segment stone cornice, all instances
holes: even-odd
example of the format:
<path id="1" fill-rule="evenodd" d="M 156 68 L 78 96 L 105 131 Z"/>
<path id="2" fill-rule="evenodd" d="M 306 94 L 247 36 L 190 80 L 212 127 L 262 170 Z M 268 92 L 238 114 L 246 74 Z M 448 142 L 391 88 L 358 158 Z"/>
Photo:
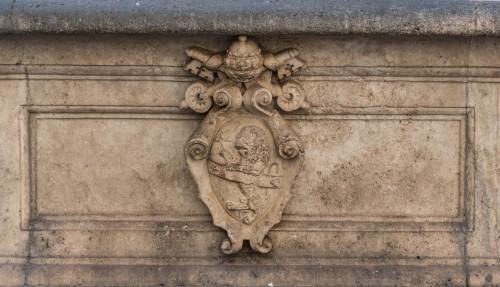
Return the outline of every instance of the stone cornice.
<path id="1" fill-rule="evenodd" d="M 0 2 L 0 33 L 116 33 L 139 34 L 197 34 L 201 33 L 222 34 L 309 34 L 332 35 L 443 35 L 459 36 L 500 35 L 500 1 L 431 0 L 404 0 L 380 1 L 358 0 L 308 1 L 291 0 L 263 1 L 220 1 L 210 0 L 204 1 L 182 0 L 80 0 L 5 0 Z"/>

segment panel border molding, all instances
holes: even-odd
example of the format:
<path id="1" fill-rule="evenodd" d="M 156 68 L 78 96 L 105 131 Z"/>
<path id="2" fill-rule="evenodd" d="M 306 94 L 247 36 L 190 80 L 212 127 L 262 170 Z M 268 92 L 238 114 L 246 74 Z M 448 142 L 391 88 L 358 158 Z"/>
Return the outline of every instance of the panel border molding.
<path id="1" fill-rule="evenodd" d="M 220 230 L 210 223 L 211 216 L 186 216 L 173 218 L 159 215 L 113 215 L 51 215 L 41 216 L 36 214 L 36 164 L 33 156 L 35 151 L 34 120 L 39 119 L 66 118 L 71 119 L 156 119 L 199 120 L 203 118 L 180 108 L 164 107 L 86 106 L 23 106 L 20 119 L 21 127 L 21 161 L 22 177 L 21 230 L 161 230 L 166 226 L 173 230 L 196 231 Z M 282 222 L 275 227 L 275 231 L 309 231 L 320 232 L 343 231 L 422 231 L 461 232 L 474 230 L 474 189 L 474 108 L 345 108 L 340 111 L 326 110 L 313 107 L 308 113 L 299 112 L 284 117 L 289 120 L 344 120 L 389 119 L 453 121 L 460 121 L 460 211 L 457 217 L 434 218 L 430 217 L 411 218 L 399 217 L 332 217 L 283 215 Z"/>
<path id="2" fill-rule="evenodd" d="M 301 81 L 355 81 L 361 78 L 369 82 L 370 78 L 377 79 L 382 78 L 386 81 L 396 81 L 400 80 L 408 81 L 443 82 L 500 82 L 500 67 L 462 66 L 379 66 L 308 66 L 305 70 L 297 72 L 297 79 Z M 179 66 L 157 65 L 60 65 L 34 64 L 26 64 L 18 65 L 6 64 L 0 66 L 0 79 L 26 79 L 34 81 L 41 80 L 73 80 L 88 81 L 92 80 L 99 81 L 158 81 L 191 82 L 197 78 L 185 71 Z"/>

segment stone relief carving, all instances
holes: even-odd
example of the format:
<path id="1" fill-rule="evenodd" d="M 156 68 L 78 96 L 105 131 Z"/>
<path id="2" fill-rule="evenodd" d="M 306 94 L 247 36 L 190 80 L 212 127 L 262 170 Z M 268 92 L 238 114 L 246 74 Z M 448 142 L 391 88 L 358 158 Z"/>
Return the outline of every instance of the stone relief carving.
<path id="1" fill-rule="evenodd" d="M 192 59 L 184 68 L 203 79 L 190 85 L 185 92 L 185 100 L 181 103 L 182 107 L 191 109 L 199 113 L 209 112 L 203 121 L 187 142 L 185 146 L 185 156 L 190 170 L 199 188 L 200 197 L 208 207 L 213 217 L 214 224 L 226 230 L 228 237 L 223 242 L 221 248 L 224 253 L 231 254 L 241 251 L 244 240 L 249 240 L 252 249 L 265 254 L 271 250 L 272 245 L 266 235 L 271 228 L 280 221 L 281 215 L 286 203 L 290 197 L 292 183 L 302 165 L 304 150 L 301 140 L 276 109 L 275 105 L 287 112 L 309 107 L 303 87 L 288 77 L 306 63 L 298 57 L 298 49 L 291 48 L 275 53 L 263 53 L 257 44 L 245 36 L 239 36 L 237 41 L 231 44 L 227 51 L 216 53 L 195 46 L 185 51 Z"/>

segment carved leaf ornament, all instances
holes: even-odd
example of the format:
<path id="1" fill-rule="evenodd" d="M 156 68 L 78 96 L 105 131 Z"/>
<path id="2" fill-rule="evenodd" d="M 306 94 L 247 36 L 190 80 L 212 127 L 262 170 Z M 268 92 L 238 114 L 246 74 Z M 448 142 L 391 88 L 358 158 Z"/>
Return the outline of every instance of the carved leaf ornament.
<path id="1" fill-rule="evenodd" d="M 286 203 L 290 197 L 292 183 L 302 165 L 304 150 L 301 140 L 276 109 L 274 105 L 287 112 L 308 107 L 304 90 L 302 86 L 288 77 L 306 63 L 298 57 L 298 49 L 291 48 L 275 53 L 263 53 L 257 44 L 245 36 L 239 36 L 237 41 L 231 44 L 227 51 L 216 53 L 195 46 L 185 51 L 192 60 L 183 67 L 203 79 L 190 85 L 187 89 L 181 106 L 199 113 L 208 113 L 198 128 L 185 144 L 185 156 L 191 173 L 198 186 L 200 197 L 210 210 L 215 225 L 226 230 L 228 236 L 222 243 L 221 250 L 227 254 L 233 254 L 241 250 L 244 240 L 248 240 L 252 249 L 262 253 L 270 252 L 272 245 L 266 233 L 279 222 Z"/>

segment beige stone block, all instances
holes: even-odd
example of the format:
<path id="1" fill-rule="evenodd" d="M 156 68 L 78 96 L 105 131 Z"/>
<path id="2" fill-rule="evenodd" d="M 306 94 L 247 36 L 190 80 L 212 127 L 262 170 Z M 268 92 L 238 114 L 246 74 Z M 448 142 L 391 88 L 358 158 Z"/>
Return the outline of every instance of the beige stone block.
<path id="1" fill-rule="evenodd" d="M 0 286 L 24 286 L 25 282 L 24 277 L 25 279 L 25 274 L 24 265 L 20 264 L 15 264 L 2 262 L 0 257 Z"/>
<path id="2" fill-rule="evenodd" d="M 181 79 L 157 79 L 137 78 L 127 79 L 121 78 L 108 80 L 98 77 L 81 76 L 78 80 L 70 77 L 66 79 L 44 79 L 30 80 L 29 84 L 30 90 L 30 103 L 36 105 L 98 105 L 121 106 L 165 106 L 178 107 L 180 102 L 183 98 L 185 89 L 190 83 Z"/>
<path id="3" fill-rule="evenodd" d="M 468 91 L 468 104 L 474 108 L 475 112 L 475 167 L 476 171 L 474 184 L 475 206 L 474 220 L 478 224 L 470 235 L 468 250 L 469 255 L 473 257 L 483 257 L 488 258 L 497 257 L 500 253 L 498 242 L 500 236 L 499 231 L 496 227 L 500 221 L 498 214 L 498 210 L 500 203 L 498 190 L 499 184 L 497 176 L 499 160 L 498 153 L 498 144 L 499 106 L 500 84 L 490 83 L 470 83 Z"/>
<path id="4" fill-rule="evenodd" d="M 0 64 L 20 64 L 22 61 L 22 43 L 19 36 L 11 35 L 8 36 L 3 34 L 0 38 L 0 50 L 2 50 L 2 53 L 0 53 Z"/>
<path id="5" fill-rule="evenodd" d="M 464 234 L 448 232 L 433 232 L 427 233 L 407 232 L 333 232 L 287 231 L 273 230 L 268 234 L 270 239 L 281 244 L 275 246 L 269 257 L 249 257 L 272 265 L 274 260 L 285 263 L 307 264 L 314 263 L 318 265 L 337 264 L 343 260 L 345 264 L 357 264 L 364 259 L 384 260 L 389 264 L 398 264 L 398 262 L 406 264 L 449 264 L 458 260 L 463 252 Z M 195 231 L 190 228 L 191 224 L 187 223 L 188 227 L 176 229 L 168 227 L 157 231 L 138 231 L 102 230 L 82 231 L 62 230 L 38 231 L 33 233 L 32 256 L 44 258 L 88 258 L 92 263 L 92 258 L 107 258 L 111 261 L 117 258 L 142 258 L 145 264 L 158 264 L 150 258 L 162 258 L 173 264 L 187 262 L 196 263 L 207 262 L 218 263 L 208 260 L 214 257 L 224 261 L 228 259 L 220 250 L 220 242 L 224 235 L 221 230 Z M 230 259 L 235 263 L 244 263 L 249 259 L 244 256 Z M 241 253 L 252 254 L 248 246 Z"/>
<path id="6" fill-rule="evenodd" d="M 294 46 L 303 51 L 301 55 L 310 67 L 321 66 L 415 66 L 423 67 L 432 66 L 462 66 L 466 64 L 467 42 L 466 38 L 440 38 L 414 37 L 350 37 L 346 36 L 332 37 L 311 36 L 303 37 L 299 40 L 296 38 L 271 36 L 273 37 L 257 37 L 262 46 L 270 50 L 280 50 L 289 46 Z"/>
<path id="7" fill-rule="evenodd" d="M 302 121 L 293 121 L 293 125 L 303 138 L 306 152 L 306 159 L 294 187 L 294 196 L 287 207 L 285 214 L 292 214 L 322 218 L 337 217 L 349 219 L 360 217 L 367 221 L 373 218 L 394 218 L 410 220 L 427 218 L 457 220 L 464 216 L 464 174 L 465 120 L 464 116 L 442 116 L 320 116 Z"/>
<path id="8" fill-rule="evenodd" d="M 489 263 L 476 266 L 472 266 L 470 274 L 470 281 L 469 286 L 500 286 L 500 270 L 498 262 L 493 261 Z"/>
<path id="9" fill-rule="evenodd" d="M 24 54 L 23 63 L 33 65 L 49 64 L 54 65 L 96 65 L 100 66 L 113 65 L 124 65 L 181 66 L 187 59 L 184 50 L 190 46 L 201 45 L 217 50 L 226 48 L 228 42 L 235 38 L 218 36 L 219 41 L 206 41 L 206 36 L 185 36 L 181 37 L 173 35 L 137 35 L 133 37 L 125 35 L 23 35 Z"/>
<path id="10" fill-rule="evenodd" d="M 340 264 L 341 260 L 345 260 L 344 264 L 356 264 L 363 258 L 373 258 L 384 259 L 389 264 L 400 262 L 407 264 L 449 264 L 463 253 L 463 235 L 449 232 L 434 232 L 428 233 L 406 232 L 330 232 L 280 231 L 278 225 L 277 230 L 269 232 L 270 239 L 281 244 L 276 246 L 268 259 L 259 259 L 272 264 L 274 259 L 283 262 L 294 262 L 298 264 L 315 263 L 319 265 L 330 264 Z M 220 242 L 223 237 L 222 231 L 196 231 L 191 228 L 192 224 L 188 223 L 186 229 L 166 226 L 159 231 L 129 231 L 111 230 L 101 231 L 97 230 L 89 231 L 38 231 L 33 233 L 32 256 L 44 258 L 64 258 L 68 257 L 91 258 L 129 258 L 143 258 L 145 264 L 157 264 L 151 258 L 165 258 L 172 264 L 179 264 L 189 259 L 193 263 L 201 263 L 214 256 L 221 256 L 221 261 L 225 258 L 220 249 Z M 245 256 L 231 259 L 234 263 L 245 262 Z M 243 253 L 251 252 L 247 249 Z"/>
<path id="11" fill-rule="evenodd" d="M 1 176 L 0 183 L 0 256 L 23 256 L 27 253 L 26 246 L 28 237 L 28 233 L 20 231 L 20 220 L 19 220 L 21 189 L 21 176 L 19 167 L 20 161 L 20 133 L 19 117 L 21 110 L 20 105 L 26 104 L 26 82 L 23 80 L 10 80 L 0 79 L 0 142 L 0 172 Z"/>
<path id="12" fill-rule="evenodd" d="M 227 257 L 219 248 L 226 233 L 214 225 L 184 160 L 184 144 L 203 117 L 177 108 L 194 77 L 182 69 L 187 60 L 184 49 L 198 45 L 214 51 L 224 51 L 235 38 L 226 36 L 172 35 L 6 35 L 0 38 L 0 140 L 0 285 L 92 286 L 115 285 L 179 285 L 290 286 L 294 285 L 347 286 L 495 286 L 499 284 L 500 213 L 498 133 L 500 102 L 498 39 L 492 37 L 456 38 L 443 37 L 283 36 L 255 36 L 264 49 L 274 51 L 295 46 L 308 66 L 294 78 L 304 86 L 312 107 L 284 116 L 304 142 L 305 159 L 280 222 L 267 234 L 275 247 L 267 255 L 255 254 L 246 241 L 239 255 Z"/>
<path id="13" fill-rule="evenodd" d="M 33 140 L 36 145 L 33 156 L 36 185 L 36 211 L 37 216 L 87 215 L 104 216 L 161 216 L 172 218 L 206 215 L 207 211 L 197 198 L 196 188 L 188 173 L 186 165 L 183 160 L 183 145 L 198 122 L 195 118 L 187 121 L 180 116 L 171 115 L 159 116 L 150 115 L 138 116 L 131 114 L 116 114 L 105 116 L 99 114 L 80 116 L 76 114 L 66 116 L 64 114 L 46 117 L 40 116 L 34 120 Z"/>
<path id="14" fill-rule="evenodd" d="M 74 257 L 92 258 L 97 257 L 113 259 L 118 258 L 145 258 L 145 263 L 154 264 L 149 258 L 164 258 L 174 264 L 183 258 L 189 257 L 201 259 L 222 254 L 220 250 L 220 242 L 223 237 L 223 233 L 217 230 L 194 231 L 190 228 L 191 224 L 188 222 L 179 228 L 171 227 L 163 223 L 159 223 L 160 229 L 155 231 L 141 230 L 114 230 L 110 228 L 106 230 L 75 231 L 69 230 L 38 231 L 33 233 L 32 257 L 53 257 L 57 258 Z M 204 224 L 213 224 L 208 221 Z"/>
<path id="15" fill-rule="evenodd" d="M 406 81 L 402 79 L 395 81 L 379 79 L 371 80 L 365 80 L 361 77 L 356 79 L 351 80 L 333 79 L 317 80 L 312 77 L 303 81 L 303 84 L 308 96 L 308 100 L 312 107 L 331 109 L 339 111 L 345 110 L 351 108 L 366 108 L 370 107 L 385 108 L 403 108 L 426 107 L 442 108 L 447 107 L 461 107 L 465 106 L 466 94 L 465 84 L 461 83 L 418 81 L 416 82 Z"/>
<path id="16" fill-rule="evenodd" d="M 276 242 L 280 242 L 281 247 L 277 245 L 273 255 L 285 261 L 294 258 L 307 258 L 311 260 L 324 256 L 325 262 L 335 262 L 335 259 L 352 259 L 373 258 L 391 260 L 398 258 L 403 259 L 404 264 L 410 264 L 421 259 L 448 259 L 459 258 L 463 251 L 463 235 L 449 232 L 392 232 L 388 231 L 380 232 L 374 230 L 367 232 L 323 232 L 319 230 L 315 232 L 289 231 L 284 232 L 279 230 L 270 233 L 270 239 Z M 355 260 L 347 261 L 354 265 Z"/>
<path id="17" fill-rule="evenodd" d="M 23 63 L 27 64 L 84 65 L 152 65 L 179 66 L 187 60 L 184 50 L 192 46 L 201 46 L 214 51 L 224 51 L 235 38 L 226 36 L 216 36 L 216 40 L 207 41 L 205 36 L 170 36 L 140 35 L 132 37 L 121 35 L 27 35 L 22 37 L 24 49 Z M 296 47 L 304 52 L 300 53 L 309 66 L 430 66 L 465 66 L 467 62 L 467 39 L 463 38 L 394 37 L 353 37 L 341 36 L 337 37 L 309 36 L 300 38 L 281 36 L 258 36 L 254 38 L 260 43 L 264 50 L 275 51 L 290 47 Z"/>
<path id="18" fill-rule="evenodd" d="M 473 66 L 484 67 L 500 67 L 500 39 L 497 37 L 476 37 L 471 39 L 470 60 L 469 65 Z"/>
<path id="19" fill-rule="evenodd" d="M 34 265 L 28 284 L 36 285 L 62 284 L 67 285 L 99 286 L 114 285 L 136 285 L 195 286 L 199 285 L 206 286 L 216 285 L 239 286 L 309 286 L 314 282 L 314 286 L 350 286 L 365 286 L 369 286 L 376 282 L 378 286 L 464 286 L 466 281 L 459 266 L 369 266 L 355 267 L 336 265 L 316 266 L 298 265 L 292 266 L 262 265 L 258 264 L 258 260 L 242 265 L 231 264 L 230 260 L 220 264 L 208 266 L 190 265 L 178 265 L 155 266 L 141 265 L 137 266 L 125 265 L 74 265 L 68 264 Z M 300 276 L 294 276 L 290 274 L 300 274 Z"/>
<path id="20" fill-rule="evenodd" d="M 183 98 L 185 90 L 192 80 L 179 77 L 107 77 L 86 76 L 59 78 L 52 76 L 39 77 L 30 81 L 30 103 L 36 105 L 113 105 L 136 106 L 166 106 L 177 107 Z M 365 79 L 360 77 L 347 80 L 338 77 L 322 78 L 308 76 L 303 79 L 303 84 L 307 92 L 308 100 L 313 107 L 328 108 L 340 111 L 347 108 L 384 107 L 388 108 L 399 107 L 458 107 L 465 106 L 465 83 L 409 81 L 398 80 L 394 81 L 385 81 L 381 79 Z"/>
<path id="21" fill-rule="evenodd" d="M 270 239 L 281 244 L 276 246 L 268 259 L 259 258 L 270 264 L 275 260 L 285 263 L 296 262 L 297 264 L 314 263 L 319 265 L 336 264 L 344 260 L 344 264 L 356 264 L 363 258 L 377 258 L 389 264 L 400 262 L 407 264 L 449 264 L 461 256 L 464 242 L 462 233 L 441 232 L 420 233 L 416 232 L 370 232 L 280 231 L 278 225 L 276 230 L 269 233 Z M 33 235 L 32 255 L 37 257 L 60 258 L 72 257 L 89 258 L 99 257 L 112 259 L 117 258 L 143 258 L 145 264 L 157 264 L 151 258 L 165 258 L 172 264 L 179 264 L 189 259 L 195 264 L 219 255 L 223 261 L 225 257 L 220 250 L 220 242 L 223 237 L 222 231 L 197 231 L 192 229 L 192 224 L 187 223 L 185 228 L 173 228 L 163 225 L 163 229 L 156 231 L 122 231 L 118 230 L 94 231 L 36 231 Z M 235 263 L 246 261 L 245 256 L 230 259 Z M 251 252 L 247 249 L 243 253 Z"/>

